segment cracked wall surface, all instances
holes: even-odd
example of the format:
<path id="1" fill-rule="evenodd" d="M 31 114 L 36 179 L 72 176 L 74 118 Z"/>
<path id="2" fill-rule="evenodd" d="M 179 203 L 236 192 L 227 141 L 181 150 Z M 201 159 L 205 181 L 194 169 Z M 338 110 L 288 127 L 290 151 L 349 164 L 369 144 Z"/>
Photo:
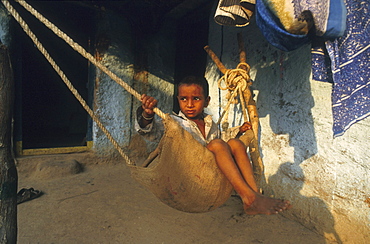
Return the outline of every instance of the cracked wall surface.
<path id="1" fill-rule="evenodd" d="M 295 207 L 284 215 L 295 220 L 323 235 L 330 240 L 340 243 L 366 243 L 370 241 L 370 208 L 369 203 L 370 189 L 369 178 L 370 174 L 368 142 L 370 138 L 370 118 L 366 118 L 354 125 L 341 137 L 333 138 L 332 125 L 331 96 L 332 84 L 312 80 L 311 75 L 310 45 L 304 46 L 295 51 L 283 52 L 269 45 L 257 28 L 253 20 L 249 26 L 242 28 L 233 28 L 216 25 L 211 19 L 210 24 L 209 45 L 227 68 L 235 68 L 239 62 L 237 33 L 241 32 L 243 36 L 247 59 L 251 69 L 252 87 L 260 118 L 260 146 L 265 168 L 263 185 L 265 194 L 291 200 Z M 210 80 L 212 101 L 219 101 L 210 105 L 210 111 L 220 114 L 219 105 L 224 106 L 226 101 L 223 92 L 218 91 L 217 82 L 221 74 L 210 60 L 206 77 Z M 232 121 L 241 123 L 239 110 L 235 109 Z"/>

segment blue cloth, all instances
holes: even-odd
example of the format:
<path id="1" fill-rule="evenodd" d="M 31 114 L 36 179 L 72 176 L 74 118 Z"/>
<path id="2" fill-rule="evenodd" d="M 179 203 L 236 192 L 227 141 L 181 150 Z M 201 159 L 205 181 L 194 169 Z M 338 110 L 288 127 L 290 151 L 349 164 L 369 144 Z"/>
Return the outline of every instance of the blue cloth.
<path id="1" fill-rule="evenodd" d="M 296 19 L 299 19 L 301 14 L 305 11 L 309 11 L 312 15 L 313 20 L 315 27 L 316 36 L 320 36 L 326 39 L 334 39 L 343 35 L 346 28 L 346 8 L 343 0 L 322 0 L 318 1 L 314 0 L 288 0 L 285 2 L 290 2 L 294 9 L 294 15 Z M 265 1 L 275 2 L 275 0 L 267 0 Z M 276 4 L 280 4 L 280 1 L 276 1 L 275 5 Z M 289 3 L 284 3 L 287 5 Z"/>
<path id="2" fill-rule="evenodd" d="M 281 1 L 273 0 L 256 0 L 256 21 L 257 25 L 268 42 L 279 49 L 285 51 L 292 51 L 311 41 L 315 36 L 319 36 L 326 40 L 332 40 L 343 35 L 346 28 L 346 9 L 343 0 L 328 0 L 322 1 L 318 4 L 309 0 L 285 0 L 285 8 L 281 9 Z M 301 28 L 306 25 L 309 26 L 311 22 L 316 28 L 309 32 Z M 307 22 L 301 22 L 301 18 L 307 18 Z"/>
<path id="3" fill-rule="evenodd" d="M 343 134 L 352 125 L 370 115 L 370 11 L 369 0 L 345 0 L 345 5 L 347 9 L 347 20 L 346 22 L 347 28 L 343 36 L 333 41 L 326 42 L 326 48 L 330 57 L 332 77 L 329 71 L 325 74 L 325 68 L 319 68 L 327 66 L 324 55 L 320 58 L 318 53 L 313 54 L 313 78 L 324 81 L 330 81 L 331 76 L 333 80 L 332 102 L 333 120 L 333 132 L 335 137 Z"/>
<path id="4" fill-rule="evenodd" d="M 343 36 L 344 33 L 346 28 L 346 15 L 347 13 L 345 5 L 343 0 L 330 0 L 329 16 L 328 17 L 326 25 L 326 30 L 323 34 L 322 36 L 327 39 L 334 39 L 338 37 Z"/>
<path id="5" fill-rule="evenodd" d="M 292 34 L 285 30 L 285 29 L 278 19 L 264 2 L 263 0 L 256 0 L 256 23 L 259 28 L 266 39 L 270 44 L 281 50 L 286 51 L 291 51 L 298 48 L 303 45 L 310 41 L 308 35 L 298 35 Z"/>
<path id="6" fill-rule="evenodd" d="M 319 81 L 333 83 L 333 78 L 331 70 L 331 61 L 329 56 L 326 50 L 325 44 L 322 45 L 324 46 L 320 46 L 312 47 L 311 52 L 312 75 L 312 79 Z"/>
<path id="7" fill-rule="evenodd" d="M 344 36 L 332 42 L 327 42 L 327 49 L 332 62 L 332 68 L 334 84 L 332 96 L 334 124 L 333 126 L 334 136 L 342 135 L 351 125 L 364 118 L 370 115 L 370 17 L 369 0 L 346 0 L 345 2 L 347 9 L 347 29 Z"/>

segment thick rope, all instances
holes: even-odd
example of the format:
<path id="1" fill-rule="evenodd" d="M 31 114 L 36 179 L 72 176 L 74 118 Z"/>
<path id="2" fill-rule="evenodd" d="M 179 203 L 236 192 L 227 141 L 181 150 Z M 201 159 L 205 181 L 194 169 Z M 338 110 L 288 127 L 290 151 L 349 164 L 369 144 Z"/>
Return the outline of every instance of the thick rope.
<path id="1" fill-rule="evenodd" d="M 117 150 L 126 161 L 127 165 L 135 165 L 123 151 L 122 149 L 109 132 L 100 121 L 92 110 L 71 83 L 60 68 L 55 62 L 34 34 L 29 28 L 29 27 L 19 15 L 14 8 L 10 5 L 8 1 L 4 0 L 1 0 L 4 5 L 7 9 L 21 26 L 28 36 L 29 36 L 36 46 L 45 57 L 67 86 L 83 107 L 88 113 L 99 127 L 106 135 L 111 142 Z"/>
<path id="2" fill-rule="evenodd" d="M 222 90 L 229 90 L 229 92 L 235 90 L 238 85 L 241 85 L 242 92 L 243 91 L 248 88 L 248 85 L 250 85 L 249 66 L 247 63 L 239 63 L 236 69 L 230 69 L 225 72 L 224 76 L 221 77 L 218 82 L 218 87 Z M 240 68 L 242 65 L 247 67 L 247 69 L 245 70 Z M 222 86 L 222 82 L 224 82 L 226 86 Z"/>
<path id="3" fill-rule="evenodd" d="M 75 50 L 101 70 L 105 73 L 113 80 L 123 87 L 127 91 L 140 101 L 141 101 L 141 95 L 120 78 L 115 74 L 108 69 L 108 68 L 98 61 L 80 45 L 72 40 L 69 36 L 62 31 L 56 26 L 47 19 L 31 6 L 23 0 L 15 0 L 33 15 L 42 23 L 51 30 L 68 44 Z M 167 116 L 159 109 L 155 107 L 154 111 L 159 117 L 164 118 Z"/>
<path id="4" fill-rule="evenodd" d="M 228 93 L 225 98 L 229 100 L 225 108 L 218 121 L 218 125 L 220 123 L 223 117 L 229 109 L 231 103 L 237 104 L 238 102 L 236 98 L 238 94 L 240 100 L 243 112 L 244 121 L 248 121 L 248 115 L 247 117 L 245 103 L 243 93 L 251 85 L 249 73 L 250 67 L 247 63 L 239 63 L 236 69 L 230 69 L 226 71 L 224 75 L 218 81 L 218 85 L 219 89 L 224 90 L 228 90 Z M 241 69 L 240 66 L 244 65 L 247 69 Z"/>
<path id="5" fill-rule="evenodd" d="M 238 89 L 235 89 L 231 94 L 227 104 L 224 110 L 219 118 L 219 121 L 218 119 L 217 124 L 220 124 L 223 118 L 228 111 L 229 108 L 232 102 L 238 94 Z"/>

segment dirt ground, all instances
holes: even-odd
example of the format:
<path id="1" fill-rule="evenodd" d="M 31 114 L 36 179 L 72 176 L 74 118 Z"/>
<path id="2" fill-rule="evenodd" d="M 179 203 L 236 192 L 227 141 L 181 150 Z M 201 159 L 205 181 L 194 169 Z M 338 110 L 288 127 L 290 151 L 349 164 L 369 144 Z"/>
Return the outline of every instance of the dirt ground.
<path id="1" fill-rule="evenodd" d="M 159 201 L 149 192 L 133 180 L 128 169 L 123 161 L 100 159 L 89 153 L 77 153 L 72 154 L 41 156 L 34 156 L 17 158 L 17 164 L 19 179 L 19 189 L 32 187 L 45 193 L 40 197 L 18 205 L 18 243 L 117 243 L 248 243 L 256 243 L 313 244 L 328 243 L 323 237 L 307 229 L 300 224 L 286 218 L 282 215 L 266 216 L 248 216 L 244 214 L 239 198 L 233 196 L 221 207 L 211 212 L 198 214 L 186 213 L 170 208 Z M 79 162 L 83 167 L 80 173 L 70 167 L 75 161 Z"/>

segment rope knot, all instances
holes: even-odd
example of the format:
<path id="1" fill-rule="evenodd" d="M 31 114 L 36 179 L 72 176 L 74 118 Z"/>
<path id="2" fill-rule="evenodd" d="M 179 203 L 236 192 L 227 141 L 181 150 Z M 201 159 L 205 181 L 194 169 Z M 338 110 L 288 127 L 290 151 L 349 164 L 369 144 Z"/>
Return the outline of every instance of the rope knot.
<path id="1" fill-rule="evenodd" d="M 239 64 L 236 69 L 230 69 L 225 72 L 224 76 L 221 77 L 218 82 L 218 87 L 222 90 L 228 90 L 228 94 L 226 96 L 227 99 L 234 99 L 233 103 L 236 104 L 238 103 L 236 96 L 233 97 L 232 95 L 235 90 L 239 89 L 243 92 L 252 84 L 249 74 L 250 66 L 246 63 L 239 63 Z M 221 84 L 224 83 L 224 86 Z"/>

